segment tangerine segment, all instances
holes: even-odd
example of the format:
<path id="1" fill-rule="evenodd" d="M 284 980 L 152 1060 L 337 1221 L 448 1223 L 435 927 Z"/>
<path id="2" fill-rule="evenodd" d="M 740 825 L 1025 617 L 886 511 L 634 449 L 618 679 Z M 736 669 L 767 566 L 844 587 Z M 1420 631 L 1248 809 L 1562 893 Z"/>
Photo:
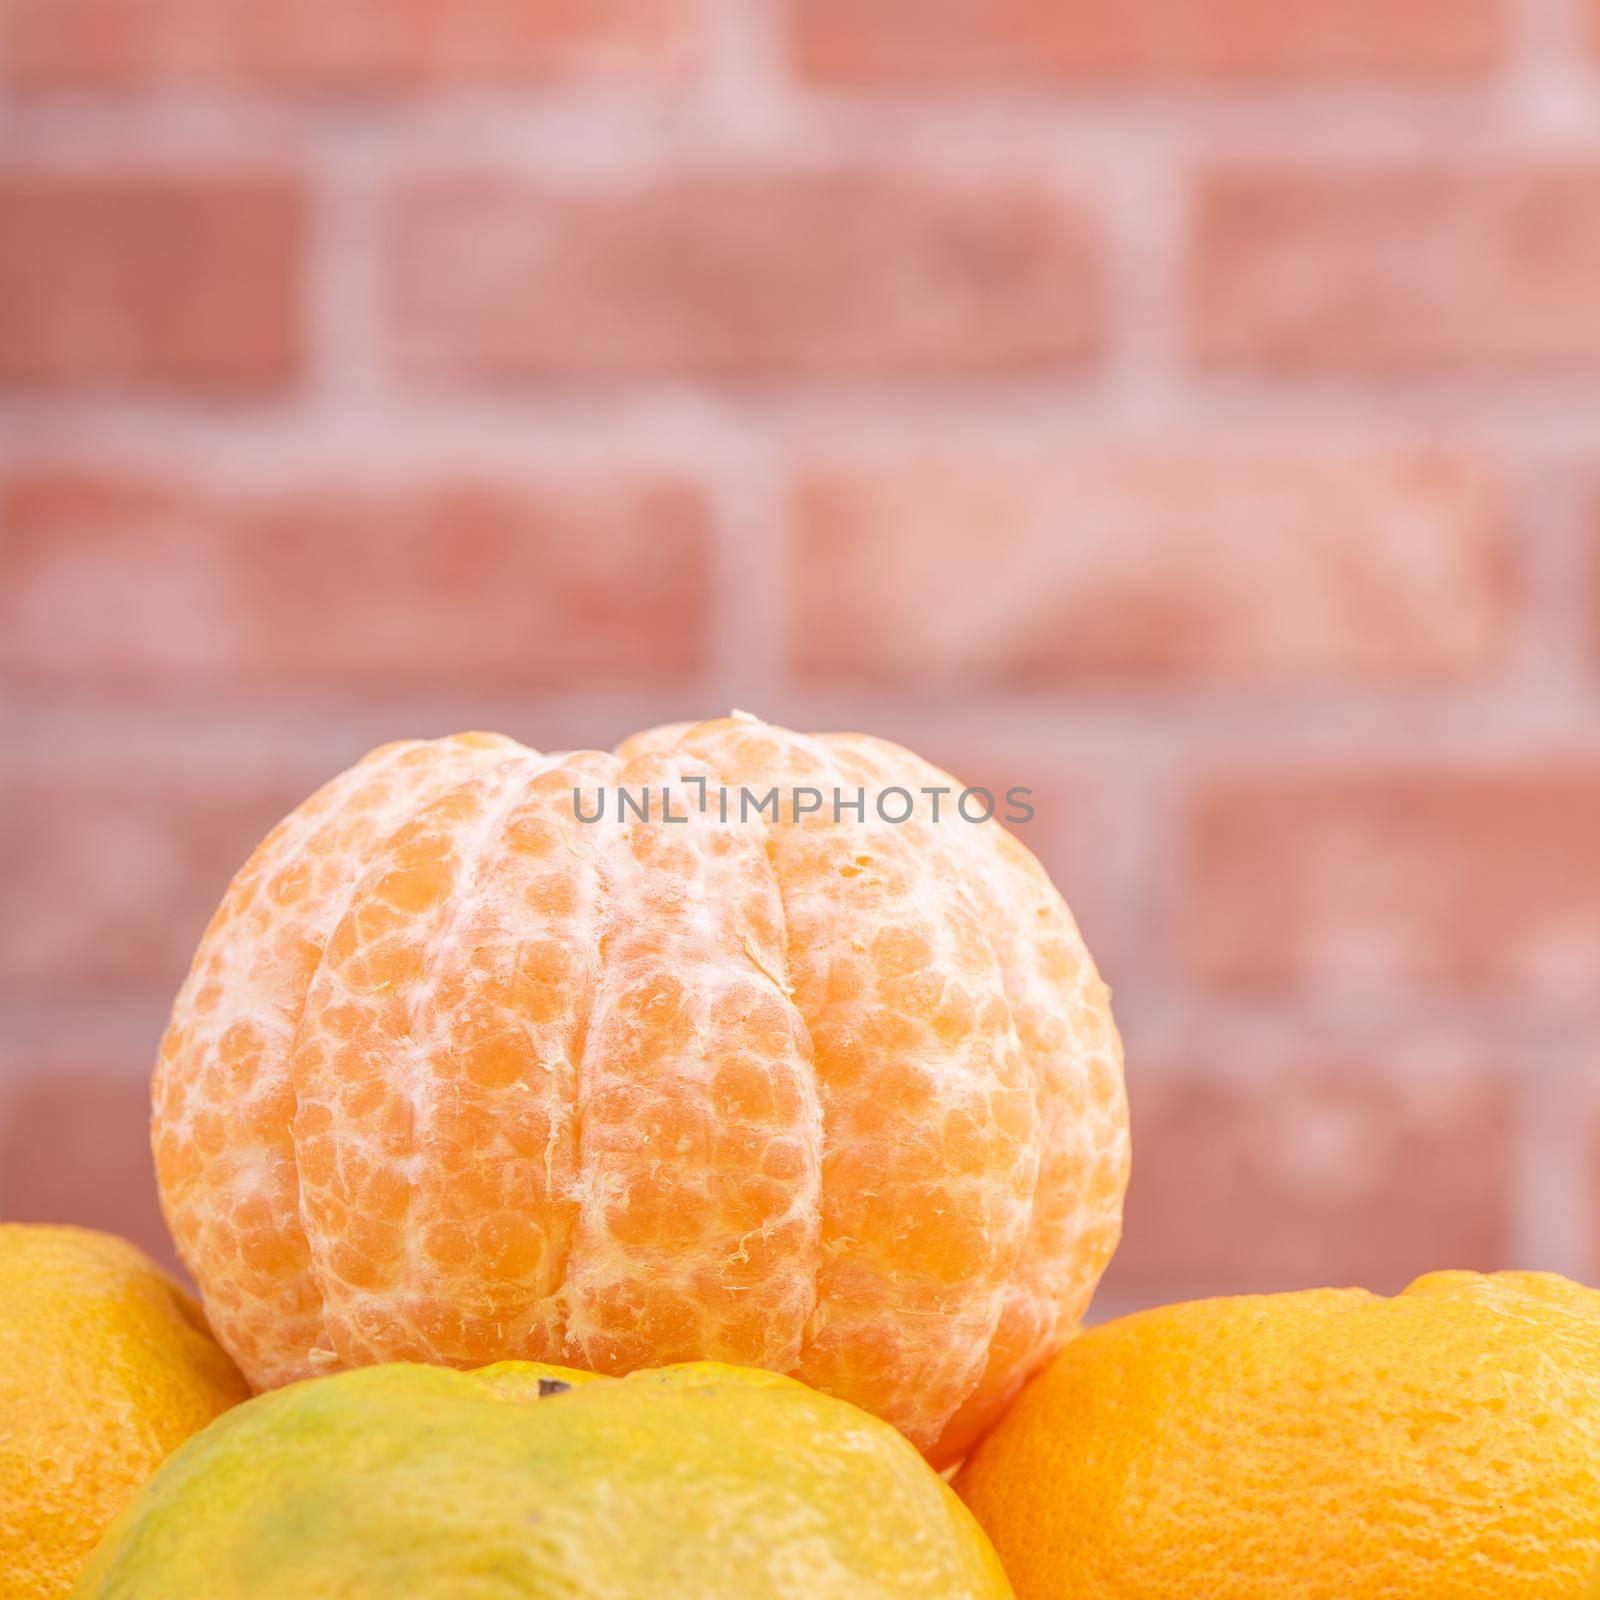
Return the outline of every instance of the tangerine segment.
<path id="1" fill-rule="evenodd" d="M 434 741 L 405 741 L 383 746 L 317 791 L 267 836 L 232 882 L 205 932 L 164 1036 L 153 1084 L 153 1147 L 164 1208 L 180 1254 L 204 1290 L 208 1316 L 220 1339 L 259 1387 L 311 1375 L 308 1352 L 324 1343 L 319 1287 L 313 1275 L 302 1222 L 291 1122 L 295 1104 L 287 1064 L 309 984 L 366 861 L 414 810 L 469 776 L 521 752 L 522 746 L 498 735 L 471 733 Z"/>
<path id="2" fill-rule="evenodd" d="M 768 837 L 789 931 L 789 963 L 796 1001 L 809 1027 L 825 1127 L 816 1300 L 795 1375 L 890 1418 L 922 1448 L 931 1447 L 948 1417 L 977 1380 L 1001 1308 L 1001 1291 L 1021 1248 L 1037 1165 L 1033 1106 L 998 970 L 958 880 L 941 870 L 924 829 L 833 818 L 830 803 L 795 820 L 788 799 Z M 729 719 L 689 731 L 678 749 L 707 763 L 722 783 L 758 788 L 852 788 L 855 782 L 825 743 L 747 720 Z"/>
<path id="3" fill-rule="evenodd" d="M 581 1208 L 566 1280 L 567 1358 L 594 1370 L 615 1373 L 694 1357 L 790 1370 L 814 1306 L 822 1123 L 809 1038 L 788 989 L 784 918 L 760 823 L 723 823 L 698 808 L 679 761 L 647 754 L 629 762 L 619 775 L 623 791 L 648 795 L 656 820 L 605 831 L 617 842 L 606 861 L 601 974 L 582 1083 Z"/>
<path id="4" fill-rule="evenodd" d="M 302 1200 L 327 1301 L 330 1348 L 343 1363 L 419 1358 L 464 1366 L 485 1362 L 512 1348 L 546 1358 L 562 1351 L 561 1274 L 576 1217 L 578 1181 L 577 1079 L 597 983 L 599 831 L 579 825 L 570 802 L 573 784 L 611 781 L 615 760 L 593 753 L 560 762 L 529 757 L 504 764 L 445 794 L 399 830 L 371 864 L 310 991 L 293 1063 Z"/>
<path id="5" fill-rule="evenodd" d="M 1120 1042 L 1111 1021 L 1108 990 L 1096 971 L 1067 907 L 1037 860 L 993 819 L 968 824 L 953 810 L 961 782 L 899 745 L 860 735 L 826 736 L 831 746 L 852 752 L 868 784 L 950 789 L 945 823 L 937 829 L 953 872 L 971 895 L 1000 968 L 1040 1122 L 1041 1168 L 1032 1194 L 1026 1240 L 1003 1294 L 1002 1309 L 981 1380 L 948 1425 L 935 1454 L 957 1459 L 988 1429 L 1030 1373 L 1064 1345 L 1079 1323 L 1120 1237 L 1121 1208 L 1130 1170 Z"/>
<path id="6" fill-rule="evenodd" d="M 991 833 L 1003 895 L 1018 913 L 1020 968 L 1025 986 L 1016 1012 L 1018 1032 L 1037 1071 L 1041 1112 L 1041 1165 L 1027 1244 L 1011 1282 L 984 1378 L 947 1428 L 935 1454 L 946 1460 L 960 1457 L 990 1427 L 1029 1375 L 1073 1337 L 1121 1237 L 1122 1207 L 1131 1169 L 1121 1041 L 1112 1020 L 1108 995 L 1065 903 L 1031 853 L 997 826 Z"/>

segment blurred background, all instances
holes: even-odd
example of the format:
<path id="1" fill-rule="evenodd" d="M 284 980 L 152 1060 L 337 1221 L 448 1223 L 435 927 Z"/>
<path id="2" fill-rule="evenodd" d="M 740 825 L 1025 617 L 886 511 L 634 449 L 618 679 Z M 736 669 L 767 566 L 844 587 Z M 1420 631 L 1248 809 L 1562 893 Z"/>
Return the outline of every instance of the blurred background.
<path id="1" fill-rule="evenodd" d="M 1201 1292 L 1356 1282 L 1388 1290 L 1429 1267 L 1523 1265 L 1600 1276 L 1600 8 L 1573 0 L 8 0 L 0 8 L 0 1214 L 120 1228 L 167 1258 L 143 1141 L 147 1077 L 170 998 L 226 880 L 278 815 L 377 741 L 477 725 L 548 748 L 610 743 L 635 726 L 743 707 L 802 728 L 860 728 L 907 742 L 973 782 L 1033 787 L 1038 818 L 1022 832 L 1067 893 L 1118 996 L 1137 1132 L 1127 1237 L 1097 1311 Z"/>

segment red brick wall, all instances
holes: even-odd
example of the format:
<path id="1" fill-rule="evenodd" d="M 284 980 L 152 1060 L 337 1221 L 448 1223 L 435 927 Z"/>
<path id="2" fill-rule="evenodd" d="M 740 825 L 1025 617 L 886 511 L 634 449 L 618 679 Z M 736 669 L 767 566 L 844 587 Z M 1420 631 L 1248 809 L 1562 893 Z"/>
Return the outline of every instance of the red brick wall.
<path id="1" fill-rule="evenodd" d="M 1359 1280 L 1387 1288 L 1428 1267 L 1520 1263 L 1600 1275 L 1600 9 L 1584 0 L 569 0 L 529 7 L 504 0 L 7 0 L 0 39 L 0 1212 L 93 1221 L 159 1239 L 139 1117 L 163 1010 L 224 881 L 269 822 L 323 777 L 383 737 L 489 724 L 548 747 L 609 742 L 636 724 L 742 706 L 804 726 L 859 726 L 900 738 L 976 780 L 1038 791 L 1028 839 L 1057 873 L 1120 996 L 1137 1130 L 1128 1235 L 1103 1307 L 1207 1290 Z"/>

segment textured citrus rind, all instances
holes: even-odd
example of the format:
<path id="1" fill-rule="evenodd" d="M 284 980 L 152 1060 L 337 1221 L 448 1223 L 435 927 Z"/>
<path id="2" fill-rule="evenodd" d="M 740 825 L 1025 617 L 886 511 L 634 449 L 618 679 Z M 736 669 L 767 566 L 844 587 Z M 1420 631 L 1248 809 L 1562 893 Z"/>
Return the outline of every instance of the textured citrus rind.
<path id="1" fill-rule="evenodd" d="M 303 1600 L 307 1596 L 405 1595 L 411 1600 L 462 1600 L 466 1597 L 648 1595 L 664 1600 L 734 1600 L 803 1595 L 825 1600 L 1009 1600 L 1010 1590 L 986 1539 L 948 1487 L 890 1426 L 780 1375 L 701 1362 L 610 1380 L 547 1365 L 505 1363 L 469 1374 L 416 1365 L 381 1365 L 292 1386 L 251 1400 L 176 1454 L 108 1533 L 74 1594 L 89 1600 Z"/>
<path id="2" fill-rule="evenodd" d="M 9 1600 L 55 1600 L 66 1592 L 105 1527 L 174 1447 L 249 1394 L 242 1376 L 207 1332 L 197 1306 L 140 1251 L 122 1239 L 80 1228 L 0 1223 L 0 1592 Z"/>
<path id="3" fill-rule="evenodd" d="M 1021 1600 L 1156 1600 L 1184 1594 L 1227 1600 L 1545 1600 L 1577 1594 L 1600 1560 L 1600 1293 L 1548 1274 L 1433 1273 L 1389 1300 L 1354 1289 L 1208 1300 L 1145 1311 L 1085 1332 L 1034 1379 L 962 1467 L 956 1486 L 993 1539 Z"/>

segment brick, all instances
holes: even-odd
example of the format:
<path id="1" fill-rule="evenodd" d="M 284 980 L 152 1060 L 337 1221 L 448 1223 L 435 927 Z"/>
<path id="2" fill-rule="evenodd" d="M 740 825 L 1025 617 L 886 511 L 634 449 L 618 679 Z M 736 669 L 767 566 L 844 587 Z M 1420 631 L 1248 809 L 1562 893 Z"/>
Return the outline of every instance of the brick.
<path id="1" fill-rule="evenodd" d="M 8 0 L 3 32 L 9 80 L 22 92 L 69 90 L 115 91 L 179 88 L 296 91 L 384 90 L 435 85 L 526 84 L 571 77 L 652 76 L 680 70 L 692 52 L 702 10 L 700 0 L 557 0 L 534 7 L 498 0 L 316 0 L 286 5 L 268 0 Z"/>
<path id="2" fill-rule="evenodd" d="M 414 379 L 450 382 L 685 377 L 735 380 L 921 378 L 1052 372 L 1081 365 L 1097 345 L 1097 251 L 1090 218 L 1081 203 L 1045 182 L 993 172 L 972 180 L 865 171 L 797 172 L 680 172 L 582 191 L 502 178 L 424 180 L 403 190 L 392 226 L 389 299 L 398 364 Z"/>
<path id="3" fill-rule="evenodd" d="M 1589 663 L 1593 671 L 1600 672 L 1600 472 L 1593 472 L 1585 492 L 1586 503 L 1582 514 L 1587 525 L 1583 556 L 1586 597 L 1585 617 L 1588 624 L 1586 644 Z"/>
<path id="4" fill-rule="evenodd" d="M 1577 1089 L 1573 1096 L 1583 1120 L 1574 1152 L 1582 1176 L 1578 1179 L 1582 1217 L 1577 1233 L 1577 1246 L 1587 1257 L 1586 1266 L 1573 1266 L 1574 1275 L 1581 1273 L 1581 1282 L 1600 1283 L 1600 1073 L 1595 1072 L 1595 1056 L 1591 1034 L 1585 1045 L 1587 1055 L 1581 1068 L 1583 1088 Z M 1559 1170 L 1561 1154 L 1553 1152 Z"/>
<path id="5" fill-rule="evenodd" d="M 1551 161 L 1541 164 L 1387 168 L 1354 165 L 1334 170 L 1252 164 L 1217 169 L 1201 185 L 1194 224 L 1190 318 L 1193 355 L 1206 367 L 1290 375 L 1407 376 L 1580 372 L 1600 366 L 1600 165 Z"/>
<path id="6" fill-rule="evenodd" d="M 40 463 L 18 467 L 0 491 L 6 541 L 0 548 L 0 683 L 199 696 L 231 688 L 277 691 L 312 688 L 324 696 L 472 688 L 514 692 L 535 687 L 682 683 L 702 662 L 709 604 L 709 515 L 699 491 L 676 477 L 615 467 L 604 473 L 494 478 L 463 472 L 424 478 L 390 474 L 379 487 L 313 471 L 232 487 L 100 465 Z"/>
<path id="7" fill-rule="evenodd" d="M 987 82 L 1047 84 L 1102 79 L 1203 80 L 1246 83 L 1276 77 L 1384 73 L 1423 77 L 1481 73 L 1495 64 L 1507 49 L 1508 22 L 1503 0 L 1411 0 L 1400 6 L 1377 0 L 1295 0 L 1274 6 L 1255 0 L 1075 0 L 1069 6 L 1046 0 L 879 0 L 866 8 L 849 0 L 794 0 L 793 47 L 804 74 L 817 82 L 857 86 L 915 84 L 958 86 Z"/>
<path id="8" fill-rule="evenodd" d="M 60 1065 L 36 1070 L 0 1087 L 0 1216 L 11 1222 L 71 1224 L 115 1233 L 144 1249 L 167 1271 L 182 1275 L 160 1211 L 149 1144 L 149 1076 L 124 1066 Z"/>
<path id="9" fill-rule="evenodd" d="M 1586 1003 L 1600 981 L 1600 831 L 1600 762 L 1565 760 L 1502 769 L 1481 765 L 1442 770 L 1375 765 L 1358 757 L 1349 768 L 1273 772 L 1237 768 L 1200 782 L 1187 829 L 1182 940 L 1188 963 L 1204 980 L 1227 991 L 1281 992 L 1312 985 L 1371 995 L 1429 990 L 1478 998 L 1490 993 Z"/>
<path id="10" fill-rule="evenodd" d="M 1134 1175 L 1126 1205 L 1124 1238 L 1102 1296 L 1109 1308 L 1170 1297 L 1355 1285 L 1390 1294 L 1423 1272 L 1451 1268 L 1490 1270 L 1511 1264 L 1512 1106 L 1506 1076 L 1474 1063 L 1305 1054 L 1291 1049 L 1268 1059 L 1223 1065 L 1197 1060 L 1146 1064 L 1130 1081 L 1136 1130 Z"/>
<path id="11" fill-rule="evenodd" d="M 144 992 L 175 993 L 207 921 L 231 877 L 271 826 L 334 771 L 284 757 L 245 764 L 208 760 L 198 741 L 195 747 L 166 745 L 111 755 L 54 756 L 47 750 L 12 750 L 0 774 L 0 872 L 6 885 L 6 916 L 0 920 L 0 995 L 18 999 Z"/>
<path id="12" fill-rule="evenodd" d="M 257 391 L 281 388 L 295 375 L 301 360 L 301 271 L 305 212 L 303 192 L 287 177 L 258 175 L 86 174 L 14 168 L 0 170 L 0 389 L 69 390 L 131 386 L 173 387 L 210 391 Z"/>
<path id="13" fill-rule="evenodd" d="M 1504 657 L 1515 598 L 1500 494 L 1493 471 L 1477 459 L 1399 448 L 1241 448 L 1216 444 L 1005 454 L 930 448 L 910 454 L 837 456 L 801 465 L 793 496 L 794 663 L 803 675 L 827 681 L 961 689 L 1096 681 L 1284 685 L 1315 682 L 1463 680 L 1481 676 Z"/>

